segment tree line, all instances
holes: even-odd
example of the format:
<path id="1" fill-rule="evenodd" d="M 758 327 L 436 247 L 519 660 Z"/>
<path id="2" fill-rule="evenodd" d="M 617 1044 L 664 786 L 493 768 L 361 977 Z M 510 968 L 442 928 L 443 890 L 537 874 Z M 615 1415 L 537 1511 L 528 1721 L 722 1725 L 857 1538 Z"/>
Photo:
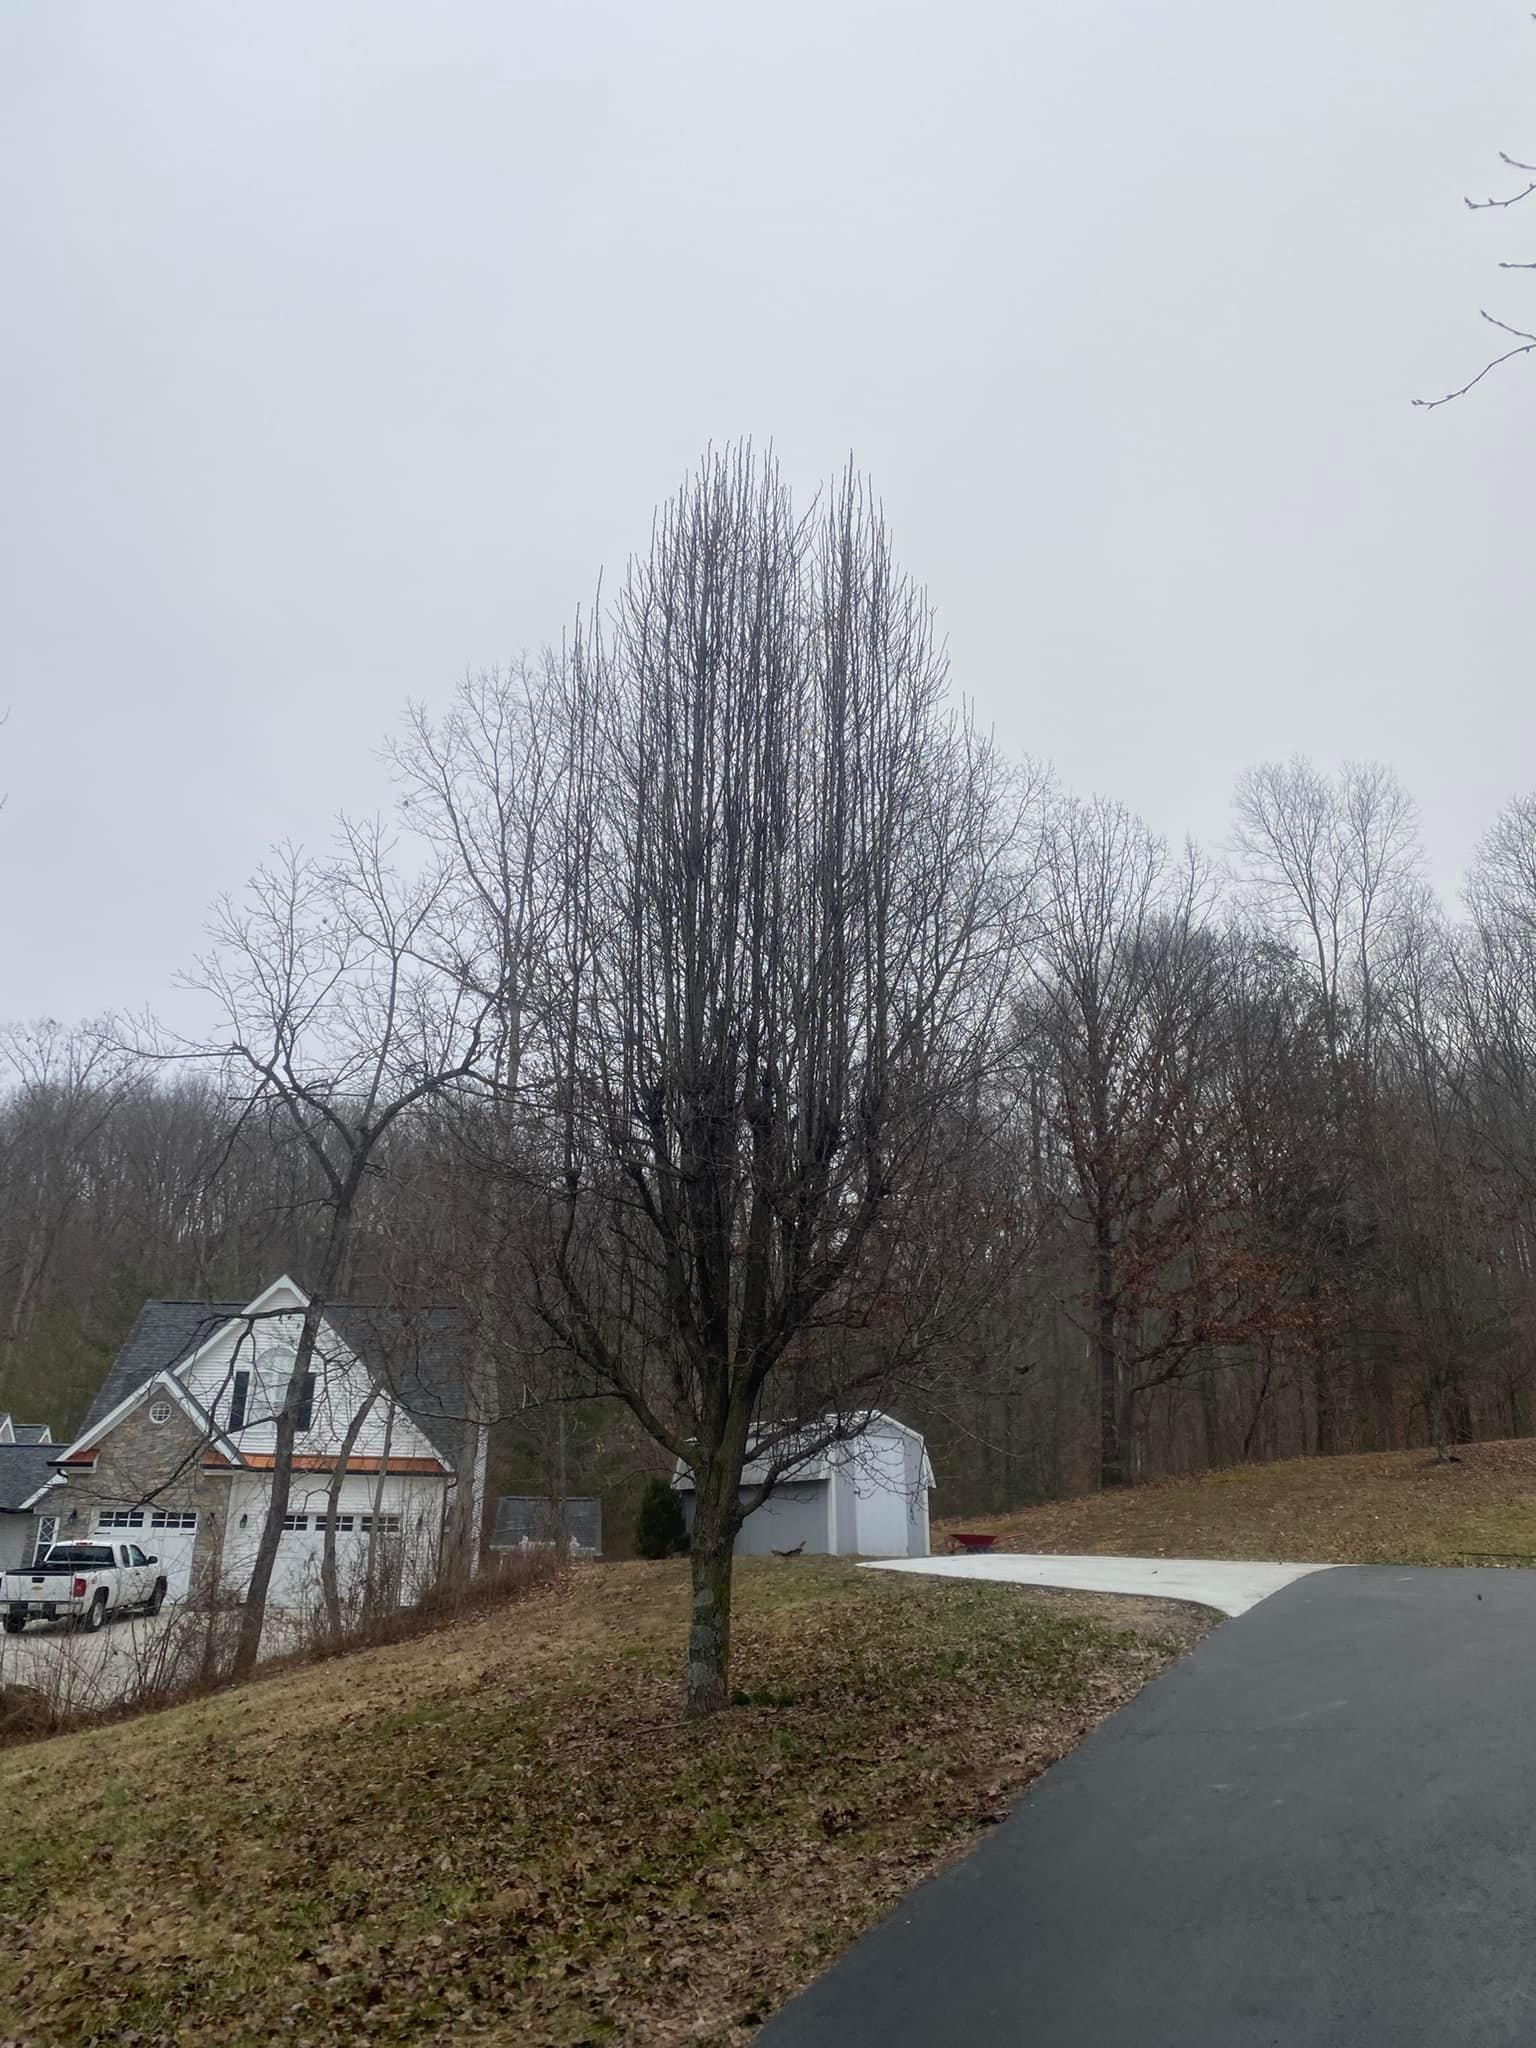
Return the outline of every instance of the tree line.
<path id="1" fill-rule="evenodd" d="M 1230 845 L 1211 856 L 1171 845 L 1113 800 L 1070 796 L 1035 762 L 1008 760 L 954 694 L 927 600 L 896 562 L 879 508 L 851 468 L 802 510 L 773 464 L 743 446 L 710 457 L 664 510 L 615 598 L 539 659 L 465 681 L 444 714 L 416 708 L 389 745 L 399 800 L 388 826 L 347 824 L 324 856 L 286 848 L 212 918 L 208 950 L 187 978 L 206 1003 L 207 1034 L 181 1039 L 143 1020 L 14 1027 L 0 1044 L 0 1405 L 69 1428 L 145 1295 L 242 1299 L 282 1267 L 327 1299 L 455 1300 L 480 1331 L 482 1406 L 511 1469 L 578 1491 L 684 1460 L 695 1474 L 689 1698 L 700 1709 L 726 1698 L 731 1556 L 747 1459 L 771 1482 L 806 1453 L 856 1439 L 872 1408 L 890 1406 L 928 1433 L 946 1507 L 967 1512 L 1214 1463 L 1528 1432 L 1536 1133 L 1536 799 L 1516 799 L 1492 825 L 1454 910 L 1426 887 L 1414 805 L 1382 766 L 1258 765 L 1236 789 Z M 299 1346 L 270 1520 L 275 1549 L 298 1388 L 312 1361 Z"/>

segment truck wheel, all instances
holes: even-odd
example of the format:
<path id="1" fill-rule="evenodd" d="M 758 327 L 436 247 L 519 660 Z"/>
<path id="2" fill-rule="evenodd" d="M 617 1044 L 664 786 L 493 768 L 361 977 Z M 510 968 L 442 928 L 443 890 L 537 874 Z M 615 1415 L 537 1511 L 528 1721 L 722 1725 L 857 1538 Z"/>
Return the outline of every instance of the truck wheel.
<path id="1" fill-rule="evenodd" d="M 81 1623 L 82 1628 L 89 1632 L 100 1631 L 107 1618 L 107 1595 L 105 1590 L 100 1590 L 95 1596 Z"/>
<path id="2" fill-rule="evenodd" d="M 167 1580 L 161 1579 L 156 1582 L 151 1598 L 147 1604 L 147 1613 L 151 1616 L 156 1616 L 160 1612 L 166 1598 L 168 1590 Z"/>
<path id="3" fill-rule="evenodd" d="M 16 1635 L 21 1633 L 25 1626 L 25 1616 L 7 1614 L 4 1618 L 3 1625 L 6 1634 Z"/>

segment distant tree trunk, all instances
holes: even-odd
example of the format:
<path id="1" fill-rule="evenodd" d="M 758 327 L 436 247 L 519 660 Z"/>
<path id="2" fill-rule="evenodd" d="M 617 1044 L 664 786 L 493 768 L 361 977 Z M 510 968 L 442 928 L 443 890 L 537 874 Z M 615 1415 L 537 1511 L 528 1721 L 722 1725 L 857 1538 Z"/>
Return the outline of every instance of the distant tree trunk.
<path id="1" fill-rule="evenodd" d="M 1274 1368 L 1274 1344 L 1272 1336 L 1265 1334 L 1261 1345 L 1262 1367 L 1261 1380 L 1243 1442 L 1242 1455 L 1245 1460 L 1254 1455 L 1256 1440 L 1265 1411 Z"/>
<path id="2" fill-rule="evenodd" d="M 355 1444 L 377 1398 L 376 1388 L 349 1420 L 334 1466 L 327 1494 L 327 1507 L 321 1567 L 321 1582 L 327 1629 L 334 1641 L 343 1633 L 343 1621 L 337 1567 L 337 1547 L 336 1542 L 340 1495 Z"/>
<path id="3" fill-rule="evenodd" d="M 311 1369 L 325 1304 L 322 1295 L 309 1300 L 277 1422 L 274 1464 L 267 1511 L 251 1577 L 246 1590 L 232 1674 L 237 1681 L 248 1677 L 258 1663 L 270 1585 L 290 1499 L 299 1399 L 305 1378 Z"/>
<path id="4" fill-rule="evenodd" d="M 1100 1449 L 1100 1484 L 1105 1490 L 1129 1483 L 1128 1445 L 1124 1433 L 1124 1404 L 1120 1368 L 1114 1280 L 1114 1254 L 1105 1223 L 1098 1226 L 1096 1256 L 1097 1334 L 1096 1340 L 1099 1393 Z"/>
<path id="5" fill-rule="evenodd" d="M 373 1511 L 370 1517 L 364 1574 L 364 1606 L 367 1613 L 371 1614 L 382 1607 L 382 1587 L 377 1576 L 378 1560 L 381 1554 L 378 1541 L 393 1433 L 396 1409 L 392 1398 L 386 1409 L 385 1429 L 376 1488 L 373 1494 Z M 404 1532 L 402 1515 L 402 1549 Z"/>
<path id="6" fill-rule="evenodd" d="M 1219 1405 L 1213 1371 L 1207 1370 L 1199 1375 L 1198 1390 L 1207 1465 L 1214 1468 L 1221 1464 L 1222 1454 Z"/>
<path id="7" fill-rule="evenodd" d="M 1315 1450 L 1317 1456 L 1331 1456 L 1336 1450 L 1336 1430 L 1329 1358 L 1326 1346 L 1320 1337 L 1314 1337 L 1311 1362 L 1311 1375 L 1314 1400 Z"/>

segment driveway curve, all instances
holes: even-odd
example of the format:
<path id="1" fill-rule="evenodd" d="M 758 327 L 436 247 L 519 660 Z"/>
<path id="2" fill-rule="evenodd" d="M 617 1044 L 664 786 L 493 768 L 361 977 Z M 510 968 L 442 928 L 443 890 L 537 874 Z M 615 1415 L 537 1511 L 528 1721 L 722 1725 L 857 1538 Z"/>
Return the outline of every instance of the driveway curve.
<path id="1" fill-rule="evenodd" d="M 760 2048 L 1518 2048 L 1536 2033 L 1536 1572 L 1365 1567 L 1309 1573 L 1218 1629 L 1039 1780 L 980 1848 L 920 1889 L 760 2033 Z"/>

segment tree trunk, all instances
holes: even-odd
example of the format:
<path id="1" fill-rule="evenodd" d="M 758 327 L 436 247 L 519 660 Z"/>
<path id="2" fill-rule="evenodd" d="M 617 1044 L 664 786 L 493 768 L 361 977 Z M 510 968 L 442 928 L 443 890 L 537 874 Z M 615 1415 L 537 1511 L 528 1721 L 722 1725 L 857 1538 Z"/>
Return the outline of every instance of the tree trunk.
<path id="1" fill-rule="evenodd" d="M 716 1712 L 728 1703 L 729 1647 L 732 1588 L 732 1539 L 700 1541 L 696 1527 L 690 1550 L 692 1591 L 687 1656 L 687 1713 L 693 1718 Z"/>
<path id="2" fill-rule="evenodd" d="M 299 1396 L 313 1359 L 324 1308 L 324 1297 L 316 1297 L 308 1303 L 277 1423 L 273 1476 L 264 1525 L 241 1615 L 241 1624 L 231 1675 L 237 1682 L 249 1678 L 258 1663 L 269 1589 L 290 1498 Z"/>
<path id="3" fill-rule="evenodd" d="M 378 1477 L 373 1496 L 373 1510 L 370 1520 L 364 1572 L 364 1613 L 370 1616 L 382 1609 L 381 1589 L 378 1579 L 378 1563 L 381 1552 L 378 1540 L 390 1457 L 395 1416 L 395 1402 L 391 1399 L 386 1410 L 385 1429 Z M 405 1536 L 404 1517 L 402 1513 L 402 1550 Z"/>
<path id="4" fill-rule="evenodd" d="M 1333 1455 L 1335 1445 L 1331 1391 L 1328 1379 L 1326 1354 L 1320 1349 L 1313 1353 L 1312 1367 L 1315 1419 L 1315 1454 L 1321 1457 Z"/>
<path id="5" fill-rule="evenodd" d="M 1327 1347 L 1320 1337 L 1313 1336 L 1311 1372 L 1315 1417 L 1315 1454 L 1321 1457 L 1332 1455 L 1336 1448 L 1336 1437 L 1333 1390 Z"/>
<path id="6" fill-rule="evenodd" d="M 336 1541 L 340 1494 L 355 1443 L 377 1397 L 376 1388 L 349 1421 L 334 1466 L 327 1494 L 326 1524 L 321 1561 L 321 1583 L 327 1630 L 333 1640 L 341 1638 L 343 1626 L 338 1574 Z"/>
<path id="7" fill-rule="evenodd" d="M 1199 1375 L 1198 1390 L 1207 1468 L 1220 1467 L 1222 1456 L 1222 1448 L 1219 1404 L 1213 1371 L 1207 1370 Z"/>
<path id="8" fill-rule="evenodd" d="M 734 1543 L 741 1519 L 739 1508 L 740 1468 L 722 1474 L 720 1462 L 696 1472 L 695 1513 L 690 1543 L 691 1601 L 686 1673 L 686 1711 L 691 1718 L 706 1715 L 724 1708 L 729 1701 L 729 1659 Z"/>
<path id="9" fill-rule="evenodd" d="M 1097 1336 L 1096 1346 L 1099 1389 L 1100 1447 L 1100 1484 L 1105 1490 L 1130 1483 L 1131 1475 L 1128 1461 L 1129 1447 L 1123 1431 L 1126 1404 L 1122 1392 L 1118 1352 L 1113 1253 L 1101 1230 L 1096 1256 Z"/>
<path id="10" fill-rule="evenodd" d="M 1242 1455 L 1245 1461 L 1254 1455 L 1257 1437 L 1264 1414 L 1274 1368 L 1274 1344 L 1272 1336 L 1266 1334 L 1261 1341 L 1262 1374 L 1248 1426 L 1243 1440 Z"/>

